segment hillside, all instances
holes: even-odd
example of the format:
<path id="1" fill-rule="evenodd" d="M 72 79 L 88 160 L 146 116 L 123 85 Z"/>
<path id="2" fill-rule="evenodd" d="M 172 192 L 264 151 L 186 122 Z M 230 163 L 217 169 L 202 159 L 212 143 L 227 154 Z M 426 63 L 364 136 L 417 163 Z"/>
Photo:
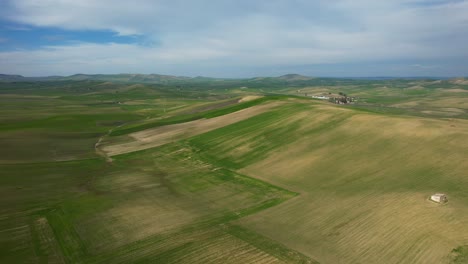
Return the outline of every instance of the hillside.
<path id="1" fill-rule="evenodd" d="M 193 78 L 180 76 L 176 76 L 155 74 L 76 74 L 68 76 L 58 76 L 36 77 L 26 77 L 19 75 L 10 75 L 0 74 L 0 81 L 11 82 L 13 81 L 18 82 L 41 81 L 86 81 L 84 80 L 93 81 L 106 81 L 119 82 L 142 83 L 170 83 L 174 82 L 195 81 L 200 78 Z M 205 80 L 211 80 L 211 78 L 206 78 Z"/>
<path id="2" fill-rule="evenodd" d="M 265 78 L 259 77 L 247 79 L 243 78 L 213 78 L 200 76 L 194 77 L 177 76 L 156 74 L 76 74 L 68 76 L 29 77 L 25 77 L 20 75 L 12 75 L 0 74 L 0 81 L 5 82 L 20 82 L 43 81 L 108 81 L 115 82 L 138 83 L 172 84 L 181 83 L 206 83 L 223 81 L 228 82 L 245 82 L 243 83 L 254 82 L 270 81 L 277 82 L 288 82 L 309 81 L 313 79 L 313 78 L 296 74 L 289 74 L 276 77 L 267 77 Z"/>
<path id="3" fill-rule="evenodd" d="M 0 204 L 0 263 L 371 263 L 463 263 L 468 257 L 468 183 L 467 179 L 468 91 L 463 85 L 429 80 L 370 80 L 312 79 L 309 83 L 278 81 L 278 86 L 267 89 L 268 80 L 259 87 L 240 87 L 239 83 L 227 81 L 222 88 L 202 85 L 156 84 L 91 80 L 79 74 L 74 81 L 0 82 L 0 143 L 1 199 Z M 342 93 L 358 98 L 355 104 L 339 105 L 312 98 L 311 95 L 337 95 Z M 429 196 L 439 191 L 448 195 L 448 204 L 438 204 L 428 200 Z"/>
<path id="4" fill-rule="evenodd" d="M 279 79 L 289 81 L 302 81 L 314 79 L 311 77 L 305 76 L 297 74 L 287 74 L 285 75 L 284 75 L 277 77 Z"/>
<path id="5" fill-rule="evenodd" d="M 453 84 L 466 85 L 468 85 L 468 80 L 465 78 L 458 78 L 454 79 L 450 79 L 449 82 Z"/>
<path id="6" fill-rule="evenodd" d="M 451 121 L 410 117 L 390 117 L 299 100 L 284 102 L 267 112 L 258 114 L 248 119 L 193 137 L 183 132 L 177 132 L 190 137 L 183 146 L 191 148 L 205 162 L 265 181 L 300 194 L 295 199 L 263 212 L 240 219 L 236 223 L 277 241 L 322 263 L 350 263 L 356 261 L 370 263 L 443 263 L 454 249 L 464 245 L 468 240 L 468 197 L 465 191 L 468 187 L 465 172 L 468 168 L 464 161 L 468 126 L 466 120 Z M 448 193 L 451 197 L 449 204 L 442 206 L 428 201 L 428 195 L 438 192 Z M 167 143 L 163 134 L 156 130 L 147 132 L 153 137 L 144 136 L 146 145 L 161 141 Z M 165 129 L 177 131 L 185 128 L 169 126 Z M 112 148 L 106 147 L 111 155 L 117 145 Z M 130 137 L 139 138 L 137 132 Z"/>

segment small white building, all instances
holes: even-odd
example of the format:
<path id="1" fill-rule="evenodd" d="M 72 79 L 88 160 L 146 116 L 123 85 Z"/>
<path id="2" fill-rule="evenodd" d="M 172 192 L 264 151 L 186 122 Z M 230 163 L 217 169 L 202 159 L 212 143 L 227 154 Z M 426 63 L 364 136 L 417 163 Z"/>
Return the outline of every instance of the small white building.
<path id="1" fill-rule="evenodd" d="M 330 98 L 326 96 L 319 96 L 313 95 L 312 98 L 314 98 L 322 100 L 327 100 Z"/>
<path id="2" fill-rule="evenodd" d="M 438 193 L 431 195 L 430 199 L 435 202 L 442 203 L 444 203 L 448 201 L 447 196 L 445 194 L 441 193 Z"/>

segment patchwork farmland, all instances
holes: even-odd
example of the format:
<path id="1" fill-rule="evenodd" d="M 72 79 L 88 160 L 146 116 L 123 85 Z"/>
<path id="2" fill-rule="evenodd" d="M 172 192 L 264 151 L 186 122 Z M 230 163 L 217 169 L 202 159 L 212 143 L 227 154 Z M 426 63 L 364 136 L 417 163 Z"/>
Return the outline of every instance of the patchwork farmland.
<path id="1" fill-rule="evenodd" d="M 466 263 L 468 249 L 468 125 L 467 86 L 447 81 L 436 83 L 432 80 L 312 80 L 308 83 L 292 84 L 269 82 L 252 84 L 241 81 L 208 82 L 189 85 L 161 85 L 105 82 L 100 80 L 0 83 L 0 141 L 2 145 L 0 160 L 2 198 L 0 202 L 0 263 L 375 263 Z M 353 105 L 337 105 L 311 97 L 343 92 L 359 99 Z M 440 204 L 429 201 L 430 194 L 447 193 L 448 203 Z"/>

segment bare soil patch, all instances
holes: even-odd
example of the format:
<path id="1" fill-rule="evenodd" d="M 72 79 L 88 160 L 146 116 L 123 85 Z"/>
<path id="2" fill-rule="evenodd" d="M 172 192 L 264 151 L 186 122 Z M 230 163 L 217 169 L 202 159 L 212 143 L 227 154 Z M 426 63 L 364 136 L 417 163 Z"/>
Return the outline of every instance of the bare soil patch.
<path id="1" fill-rule="evenodd" d="M 438 89 L 436 90 L 444 92 L 457 93 L 468 93 L 468 90 L 466 90 L 458 88 L 453 88 L 455 89 Z"/>
<path id="2" fill-rule="evenodd" d="M 249 95 L 251 96 L 246 96 L 242 98 L 238 101 L 239 103 L 244 102 L 250 101 L 260 98 L 264 97 L 263 96 Z"/>
<path id="3" fill-rule="evenodd" d="M 424 87 L 423 87 L 419 85 L 414 85 L 416 86 L 412 86 L 408 88 L 405 89 L 409 90 L 424 90 Z"/>

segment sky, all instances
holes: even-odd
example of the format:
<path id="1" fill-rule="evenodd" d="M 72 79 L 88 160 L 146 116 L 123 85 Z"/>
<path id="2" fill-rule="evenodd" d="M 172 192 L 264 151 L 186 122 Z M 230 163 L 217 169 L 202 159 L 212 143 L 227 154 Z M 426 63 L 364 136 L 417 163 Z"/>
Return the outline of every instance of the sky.
<path id="1" fill-rule="evenodd" d="M 252 0 L 12 0 L 0 0 L 0 73 L 33 76 L 84 74 L 151 73 L 191 76 L 230 77 L 278 76 L 289 72 L 312 76 L 334 77 L 411 76 L 442 77 L 468 76 L 468 0 Z"/>

